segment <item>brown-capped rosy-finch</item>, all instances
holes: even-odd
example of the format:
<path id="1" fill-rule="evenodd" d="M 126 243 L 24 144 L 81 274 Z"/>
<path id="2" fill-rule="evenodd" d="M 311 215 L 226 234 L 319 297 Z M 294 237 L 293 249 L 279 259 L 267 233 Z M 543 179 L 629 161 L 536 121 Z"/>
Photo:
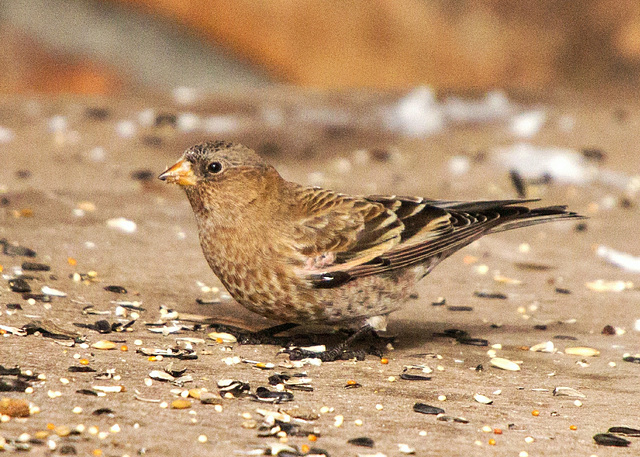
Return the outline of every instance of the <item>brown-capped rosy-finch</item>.
<path id="1" fill-rule="evenodd" d="M 416 283 L 445 258 L 484 235 L 550 221 L 581 217 L 559 206 L 530 209 L 520 200 L 462 202 L 429 200 L 424 198 L 385 196 L 351 196 L 316 187 L 307 187 L 284 180 L 277 172 L 252 150 L 239 144 L 217 141 L 199 144 L 188 149 L 179 161 L 158 177 L 163 180 L 183 186 L 196 218 L 202 250 L 211 268 L 236 301 L 248 309 L 261 315 L 284 322 L 325 324 L 346 327 L 363 327 L 384 328 L 385 317 L 408 301 Z"/>

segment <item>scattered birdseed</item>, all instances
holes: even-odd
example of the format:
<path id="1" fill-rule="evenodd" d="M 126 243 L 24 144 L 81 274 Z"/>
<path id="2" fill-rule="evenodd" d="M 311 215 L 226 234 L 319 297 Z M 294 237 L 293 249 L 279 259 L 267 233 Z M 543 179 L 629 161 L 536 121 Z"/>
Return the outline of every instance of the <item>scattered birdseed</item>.
<path id="1" fill-rule="evenodd" d="M 470 421 L 463 417 L 449 416 L 450 415 L 438 414 L 436 418 L 437 420 L 447 422 L 453 422 L 466 424 Z"/>
<path id="2" fill-rule="evenodd" d="M 27 271 L 50 271 L 50 266 L 45 264 L 25 261 L 21 264 L 21 269 Z"/>
<path id="3" fill-rule="evenodd" d="M 556 396 L 566 396 L 573 397 L 586 398 L 586 395 L 572 388 L 568 387 L 556 387 L 553 391 L 553 395 Z"/>
<path id="4" fill-rule="evenodd" d="M 68 295 L 67 294 L 61 291 L 51 288 L 47 286 L 44 286 L 41 288 L 41 292 L 46 295 L 60 297 L 65 297 Z"/>
<path id="5" fill-rule="evenodd" d="M 96 349 L 107 350 L 115 349 L 118 345 L 114 342 L 106 340 L 101 340 L 92 344 L 91 347 Z"/>
<path id="6" fill-rule="evenodd" d="M 509 371 L 519 371 L 521 370 L 520 366 L 516 363 L 510 360 L 503 358 L 495 357 L 490 360 L 490 364 L 495 367 L 498 368 Z"/>
<path id="7" fill-rule="evenodd" d="M 504 300 L 508 298 L 505 294 L 496 292 L 492 292 L 476 291 L 475 293 L 474 291 L 474 296 L 481 298 L 494 299 L 499 299 Z"/>
<path id="8" fill-rule="evenodd" d="M 422 403 L 415 403 L 413 407 L 413 410 L 418 413 L 434 415 L 442 414 L 446 413 L 444 409 L 432 406 Z"/>
<path id="9" fill-rule="evenodd" d="M 101 386 L 96 385 L 92 386 L 93 390 L 105 393 L 114 393 L 125 392 L 126 388 L 125 387 L 121 385 L 111 386 Z"/>
<path id="10" fill-rule="evenodd" d="M 605 433 L 601 434 L 596 434 L 593 438 L 596 443 L 603 446 L 625 447 L 630 446 L 631 442 L 625 439 L 609 433 Z"/>
<path id="11" fill-rule="evenodd" d="M 31 292 L 32 289 L 26 280 L 21 278 L 17 278 L 15 279 L 11 279 L 7 282 L 11 291 L 19 293 L 26 293 Z"/>
<path id="12" fill-rule="evenodd" d="M 346 443 L 351 444 L 357 446 L 373 448 L 374 446 L 374 440 L 368 437 L 358 437 L 360 438 L 356 438 L 350 439 Z"/>
<path id="13" fill-rule="evenodd" d="M 192 404 L 190 400 L 188 400 L 180 398 L 175 400 L 171 402 L 171 408 L 174 409 L 186 409 L 191 408 Z"/>
<path id="14" fill-rule="evenodd" d="M 557 352 L 556 351 L 553 341 L 547 341 L 545 342 L 539 343 L 530 347 L 528 351 L 536 352 L 553 353 Z"/>
<path id="15" fill-rule="evenodd" d="M 587 347 L 569 347 L 564 350 L 565 354 L 574 355 L 585 357 L 594 357 L 600 355 L 600 351 L 596 349 Z"/>
<path id="16" fill-rule="evenodd" d="M 458 312 L 468 312 L 473 311 L 473 307 L 471 306 L 447 306 L 447 310 L 449 311 Z"/>
<path id="17" fill-rule="evenodd" d="M 492 400 L 485 396 L 480 394 L 476 393 L 473 397 L 475 401 L 483 404 L 487 404 L 488 405 L 493 403 L 493 400 Z"/>
<path id="18" fill-rule="evenodd" d="M 617 427 L 613 427 L 609 428 L 608 433 L 634 437 L 640 437 L 640 430 L 628 427 L 620 426 L 615 426 Z"/>
<path id="19" fill-rule="evenodd" d="M 634 286 L 632 282 L 619 280 L 615 281 L 609 281 L 598 279 L 599 280 L 592 281 L 585 284 L 587 288 L 593 291 L 600 292 L 621 292 L 625 290 L 632 289 Z"/>
<path id="20" fill-rule="evenodd" d="M 115 218 L 107 220 L 107 227 L 119 230 L 125 233 L 132 233 L 136 232 L 137 228 L 137 224 L 132 221 L 122 217 L 118 218 Z"/>

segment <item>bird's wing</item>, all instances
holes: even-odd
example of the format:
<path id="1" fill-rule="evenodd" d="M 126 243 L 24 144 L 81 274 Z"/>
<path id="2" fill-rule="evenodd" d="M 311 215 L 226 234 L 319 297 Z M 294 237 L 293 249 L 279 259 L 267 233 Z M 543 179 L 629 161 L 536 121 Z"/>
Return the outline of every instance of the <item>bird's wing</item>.
<path id="1" fill-rule="evenodd" d="M 299 251 L 305 256 L 306 262 L 303 274 L 307 275 L 317 287 L 335 287 L 352 279 L 393 270 L 424 262 L 434 258 L 442 259 L 488 233 L 544 222 L 555 219 L 580 217 L 559 206 L 534 209 L 518 205 L 529 201 L 513 200 L 478 202 L 457 202 L 428 200 L 419 198 L 387 196 L 373 196 L 365 198 L 350 197 L 318 188 L 306 188 L 300 195 L 302 212 L 295 238 Z"/>
<path id="2" fill-rule="evenodd" d="M 401 241 L 401 236 L 404 226 L 395 213 L 379 203 L 356 197 L 352 197 L 319 188 L 300 188 L 297 192 L 295 210 L 291 210 L 295 221 L 292 237 L 292 243 L 296 251 L 305 257 L 304 273 L 311 274 L 339 270 L 345 270 L 369 261 L 390 250 Z"/>
<path id="3" fill-rule="evenodd" d="M 318 287 L 332 287 L 359 276 L 397 268 L 392 256 L 403 244 L 409 245 L 437 239 L 450 229 L 450 217 L 446 210 L 422 203 L 420 199 L 373 199 L 347 196 L 319 188 L 300 188 L 296 195 L 296 212 L 292 243 L 296 252 L 303 256 L 302 266 L 297 272 L 308 278 Z"/>

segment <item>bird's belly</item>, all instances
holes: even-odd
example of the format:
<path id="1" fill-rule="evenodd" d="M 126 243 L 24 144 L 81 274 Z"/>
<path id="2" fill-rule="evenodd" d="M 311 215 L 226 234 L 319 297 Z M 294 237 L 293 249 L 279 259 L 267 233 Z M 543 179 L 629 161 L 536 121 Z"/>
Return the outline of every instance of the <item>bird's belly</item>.
<path id="1" fill-rule="evenodd" d="M 415 285 L 420 275 L 413 269 L 406 269 L 381 275 L 374 275 L 358 278 L 339 287 L 328 289 L 317 289 L 319 307 L 322 309 L 322 315 L 317 318 L 331 324 L 338 324 L 345 322 L 361 321 L 374 316 L 386 315 L 401 308 L 411 297 L 415 289 Z"/>

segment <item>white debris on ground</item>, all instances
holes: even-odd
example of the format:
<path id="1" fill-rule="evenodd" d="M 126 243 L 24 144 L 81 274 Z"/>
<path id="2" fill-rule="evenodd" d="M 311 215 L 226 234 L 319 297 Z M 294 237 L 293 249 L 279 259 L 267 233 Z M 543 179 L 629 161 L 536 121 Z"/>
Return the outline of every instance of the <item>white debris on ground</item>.
<path id="1" fill-rule="evenodd" d="M 137 225 L 135 222 L 122 217 L 107 220 L 106 225 L 111 228 L 121 231 L 125 233 L 134 233 L 137 229 Z"/>
<path id="2" fill-rule="evenodd" d="M 603 245 L 599 245 L 596 250 L 596 254 L 609 263 L 628 271 L 640 273 L 640 257 L 625 253 Z"/>
<path id="3" fill-rule="evenodd" d="M 442 106 L 438 103 L 434 92 L 431 88 L 422 86 L 415 89 L 410 92 L 398 101 L 396 105 L 388 112 L 385 120 L 386 126 L 389 130 L 399 132 L 408 136 L 415 137 L 425 136 L 439 132 L 443 129 L 445 123 Z"/>
<path id="4" fill-rule="evenodd" d="M 538 133 L 546 121 L 547 116 L 545 111 L 541 110 L 534 110 L 521 113 L 513 117 L 511 121 L 510 130 L 514 135 L 525 138 L 529 138 Z"/>
<path id="5" fill-rule="evenodd" d="M 541 179 L 545 177 L 550 177 L 559 183 L 574 184 L 586 184 L 594 179 L 598 171 L 596 166 L 585 159 L 582 154 L 575 150 L 550 146 L 538 146 L 528 143 L 517 143 L 509 146 L 499 147 L 493 150 L 493 162 L 498 165 L 509 170 L 516 170 L 524 179 Z"/>
<path id="6" fill-rule="evenodd" d="M 442 105 L 445 117 L 449 120 L 455 123 L 483 123 L 506 119 L 517 110 L 517 106 L 510 102 L 506 94 L 502 91 L 495 90 L 487 93 L 483 99 L 479 100 L 473 100 L 465 99 L 455 96 L 451 96 L 447 98 Z"/>

